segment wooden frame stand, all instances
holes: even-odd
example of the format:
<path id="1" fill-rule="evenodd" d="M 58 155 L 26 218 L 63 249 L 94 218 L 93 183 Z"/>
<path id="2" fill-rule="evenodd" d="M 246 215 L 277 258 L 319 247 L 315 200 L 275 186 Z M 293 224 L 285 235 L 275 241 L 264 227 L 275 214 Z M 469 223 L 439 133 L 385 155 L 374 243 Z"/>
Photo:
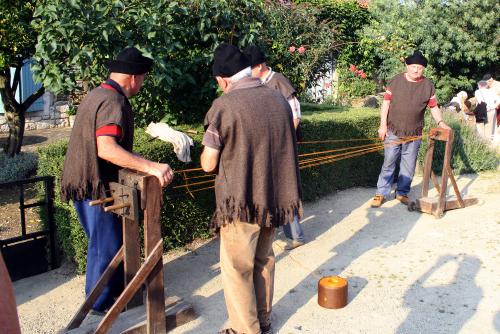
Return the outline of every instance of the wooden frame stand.
<path id="1" fill-rule="evenodd" d="M 86 328 L 85 333 L 107 333 L 124 309 L 136 308 L 144 303 L 141 288 L 145 284 L 146 296 L 145 300 L 146 318 L 145 326 L 134 326 L 133 333 L 166 333 L 167 326 L 166 319 L 162 253 L 163 255 L 163 243 L 161 235 L 160 214 L 162 195 L 162 189 L 156 177 L 128 170 L 119 170 L 119 182 L 110 184 L 111 197 L 92 201 L 89 205 L 104 205 L 104 211 L 114 213 L 122 217 L 123 231 L 123 245 L 109 265 L 83 304 L 67 326 L 65 332 L 72 331 L 80 326 L 98 297 L 119 265 L 124 262 L 125 288 L 121 294 L 96 327 L 90 330 Z M 145 260 L 141 266 L 139 235 L 139 209 L 144 212 L 144 246 Z M 186 307 L 182 308 L 184 321 L 174 321 L 178 324 L 186 322 L 193 319 L 194 311 L 188 312 L 191 316 L 186 318 Z"/>
<path id="2" fill-rule="evenodd" d="M 430 129 L 428 140 L 428 147 L 424 162 L 424 168 L 423 183 L 421 197 L 414 202 L 408 203 L 408 211 L 418 210 L 425 213 L 432 214 L 437 218 L 441 218 L 446 210 L 450 210 L 455 209 L 462 208 L 478 203 L 477 198 L 469 196 L 462 196 L 459 190 L 452 172 L 450 163 L 454 136 L 453 130 L 437 128 Z M 435 144 L 436 141 L 442 141 L 446 142 L 445 147 L 445 151 L 441 181 L 441 184 L 439 184 L 435 175 L 432 171 L 432 163 Z M 430 178 L 438 192 L 438 197 L 428 197 L 429 185 Z M 456 196 L 446 198 L 448 178 L 449 178 L 453 187 Z"/>

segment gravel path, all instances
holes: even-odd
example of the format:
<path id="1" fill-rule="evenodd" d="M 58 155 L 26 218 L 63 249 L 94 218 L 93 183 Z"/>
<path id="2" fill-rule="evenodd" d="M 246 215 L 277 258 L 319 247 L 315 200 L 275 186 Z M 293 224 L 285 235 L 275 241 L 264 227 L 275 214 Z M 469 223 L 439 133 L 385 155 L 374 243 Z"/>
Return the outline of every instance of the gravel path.
<path id="1" fill-rule="evenodd" d="M 63 139 L 69 139 L 70 135 L 72 129 L 68 127 L 61 127 L 57 128 L 52 128 L 36 130 L 26 131 L 24 133 L 22 151 L 30 152 L 31 151 L 35 151 L 38 147 L 50 144 Z M 0 133 L 0 148 L 4 144 L 8 136 L 8 133 Z"/>
<path id="2" fill-rule="evenodd" d="M 440 220 L 426 214 L 410 212 L 395 200 L 391 200 L 378 209 L 369 208 L 369 202 L 374 192 L 374 188 L 355 188 L 339 192 L 314 203 L 306 203 L 302 223 L 308 243 L 290 252 L 284 252 L 275 246 L 277 261 L 273 316 L 273 328 L 279 334 L 323 333 L 500 333 L 500 198 L 500 172 L 461 176 L 458 181 L 461 190 L 479 198 L 479 204 L 465 209 L 450 211 Z M 191 247 L 191 250 L 175 251 L 164 256 L 166 286 L 171 295 L 177 295 L 192 303 L 199 315 L 196 320 L 174 330 L 170 333 L 214 334 L 225 325 L 226 316 L 218 258 L 218 239 L 213 239 Z M 23 333 L 53 333 L 63 328 L 83 300 L 84 277 L 74 275 L 72 266 L 67 264 L 57 270 L 15 282 L 15 288 Z M 337 310 L 322 309 L 317 303 L 317 288 L 318 276 L 341 275 L 349 280 L 349 303 L 345 308 Z M 416 198 L 419 193 L 421 180 L 416 178 L 410 197 Z"/>

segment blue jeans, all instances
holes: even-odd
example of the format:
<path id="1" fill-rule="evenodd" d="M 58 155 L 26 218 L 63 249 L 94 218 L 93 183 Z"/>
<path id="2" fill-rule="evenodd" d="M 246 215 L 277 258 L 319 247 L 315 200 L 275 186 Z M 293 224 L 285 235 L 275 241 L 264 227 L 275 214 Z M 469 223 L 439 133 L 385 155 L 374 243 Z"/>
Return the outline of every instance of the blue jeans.
<path id="1" fill-rule="evenodd" d="M 294 216 L 294 217 L 293 221 L 292 221 L 287 224 L 283 225 L 283 229 L 285 236 L 289 239 L 290 239 L 301 242 L 305 242 L 303 230 L 302 229 L 298 219 L 298 216 Z"/>
<path id="2" fill-rule="evenodd" d="M 87 264 L 85 294 L 88 296 L 106 268 L 122 245 L 122 226 L 121 219 L 117 216 L 111 213 L 106 213 L 101 206 L 89 206 L 89 200 L 74 201 L 74 203 L 80 222 L 88 239 Z M 124 281 L 123 266 L 119 266 L 104 289 L 93 306 L 94 310 L 102 312 L 109 308 L 114 302 L 114 298 L 120 295 L 124 287 Z"/>
<path id="3" fill-rule="evenodd" d="M 418 152 L 421 144 L 421 139 L 401 144 L 394 143 L 400 139 L 399 138 L 389 131 L 384 141 L 384 162 L 377 183 L 377 195 L 382 195 L 386 197 L 390 194 L 395 174 L 396 165 L 399 159 L 399 173 L 397 177 L 397 183 L 396 194 L 407 196 L 410 190 L 412 180 L 414 176 Z"/>

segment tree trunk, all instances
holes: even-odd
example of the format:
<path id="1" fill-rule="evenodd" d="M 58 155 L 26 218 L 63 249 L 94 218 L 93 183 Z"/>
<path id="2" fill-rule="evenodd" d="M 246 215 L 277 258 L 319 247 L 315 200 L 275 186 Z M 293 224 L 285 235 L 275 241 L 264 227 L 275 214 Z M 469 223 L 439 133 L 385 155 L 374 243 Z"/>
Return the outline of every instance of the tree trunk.
<path id="1" fill-rule="evenodd" d="M 11 81 L 10 68 L 5 68 L 0 71 L 0 96 L 4 105 L 5 111 L 5 118 L 9 127 L 9 136 L 4 146 L 4 152 L 11 157 L 20 153 L 24 134 L 25 124 L 25 115 L 26 111 L 38 98 L 42 96 L 45 91 L 43 86 L 30 96 L 22 103 L 17 102 L 15 99 L 15 92 L 18 87 L 20 74 L 22 63 L 16 67 L 13 84 L 11 87 Z"/>
<path id="2" fill-rule="evenodd" d="M 8 156 L 12 157 L 15 155 L 20 153 L 23 140 L 24 131 L 25 125 L 25 110 L 16 110 L 15 106 L 10 106 L 9 110 L 4 103 L 5 109 L 5 116 L 7 123 L 9 127 L 9 135 L 6 142 L 4 147 L 4 151 Z"/>

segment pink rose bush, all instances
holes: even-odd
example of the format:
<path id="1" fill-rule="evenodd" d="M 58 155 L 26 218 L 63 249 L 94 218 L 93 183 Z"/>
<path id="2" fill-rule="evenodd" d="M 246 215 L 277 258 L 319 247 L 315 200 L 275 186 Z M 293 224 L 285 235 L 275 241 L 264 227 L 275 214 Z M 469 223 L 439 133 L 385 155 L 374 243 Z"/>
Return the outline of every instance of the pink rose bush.
<path id="1" fill-rule="evenodd" d="M 366 73 L 361 69 L 358 69 L 354 64 L 350 64 L 349 69 L 349 71 L 353 73 L 354 75 L 359 77 L 363 79 L 366 79 L 367 77 Z"/>
<path id="2" fill-rule="evenodd" d="M 377 91 L 377 85 L 375 81 L 368 79 L 367 73 L 357 65 L 350 63 L 348 67 L 339 68 L 339 80 L 338 93 L 339 99 L 343 104 L 347 104 L 354 99 L 373 94 Z"/>
<path id="3" fill-rule="evenodd" d="M 290 53 L 293 53 L 297 51 L 300 54 L 304 54 L 306 52 L 306 48 L 302 45 L 298 48 L 296 48 L 296 47 L 292 45 L 292 46 L 288 47 L 290 48 L 288 49 Z"/>

